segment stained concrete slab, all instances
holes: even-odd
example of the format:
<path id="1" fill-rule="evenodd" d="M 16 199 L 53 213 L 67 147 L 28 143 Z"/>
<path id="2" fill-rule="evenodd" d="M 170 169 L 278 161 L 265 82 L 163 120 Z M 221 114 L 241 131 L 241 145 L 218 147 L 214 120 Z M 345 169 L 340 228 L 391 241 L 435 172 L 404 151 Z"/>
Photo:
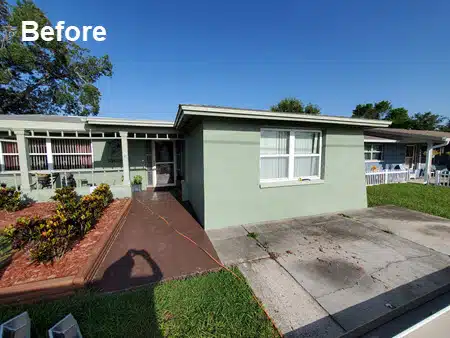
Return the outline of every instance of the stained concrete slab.
<path id="1" fill-rule="evenodd" d="M 207 234 L 217 252 L 220 259 L 225 265 L 233 265 L 244 262 L 259 259 L 268 258 L 269 254 L 265 251 L 257 241 L 247 236 L 248 232 L 241 226 L 234 226 L 231 227 L 220 229 L 207 230 Z"/>
<path id="2" fill-rule="evenodd" d="M 390 232 L 445 254 L 450 255 L 450 220 L 443 218 L 395 206 L 383 206 L 345 213 L 349 216 L 364 223 L 373 225 L 385 231 Z"/>
<path id="3" fill-rule="evenodd" d="M 268 251 L 279 254 L 277 260 L 316 300 L 323 307 L 348 331 L 370 322 L 387 313 L 392 309 L 385 304 L 390 304 L 394 307 L 404 306 L 410 301 L 447 285 L 450 281 L 449 257 L 391 234 L 386 233 L 374 227 L 367 227 L 347 218 L 322 224 L 305 224 L 289 229 L 262 233 L 257 239 L 263 242 Z"/>
<path id="4" fill-rule="evenodd" d="M 325 336 L 336 337 L 345 332 L 314 299 L 305 289 L 301 286 L 276 262 L 270 258 L 256 261 L 243 263 L 239 265 L 239 269 L 241 270 L 257 297 L 261 300 L 275 322 L 278 328 L 285 337 L 321 337 Z"/>
<path id="5" fill-rule="evenodd" d="M 253 252 L 255 246 L 251 241 L 257 242 L 258 255 L 261 259 L 248 266 L 240 264 L 241 270 L 249 276 L 258 292 L 263 295 L 263 304 L 270 304 L 267 309 L 282 328 L 289 326 L 276 316 L 279 307 L 278 300 L 292 299 L 296 305 L 287 305 L 283 318 L 295 318 L 297 308 L 311 307 L 311 312 L 318 316 L 317 307 L 322 308 L 341 327 L 347 332 L 355 330 L 364 333 L 411 306 L 449 289 L 450 285 L 450 259 L 448 255 L 436 251 L 417 231 L 414 237 L 396 235 L 395 227 L 386 229 L 374 224 L 375 214 L 380 216 L 384 212 L 368 209 L 344 215 L 326 215 L 318 217 L 293 219 L 263 224 L 242 226 L 246 232 L 255 232 L 256 239 L 249 238 L 240 229 L 238 238 L 229 238 L 216 242 L 211 238 L 219 256 L 233 255 L 231 261 L 248 262 L 248 251 Z M 398 224 L 402 217 L 416 224 L 419 230 L 419 222 L 429 222 L 428 215 L 391 212 L 393 224 Z M 288 320 L 293 330 L 288 333 L 292 336 L 303 336 L 311 325 Z M 302 297 L 295 298 L 286 290 L 296 290 L 299 286 L 317 302 L 312 306 Z M 283 286 L 275 285 L 280 277 L 278 272 L 272 277 L 272 270 L 277 271 L 273 262 L 286 271 L 291 278 L 286 278 Z M 390 224 L 387 213 L 383 216 L 384 224 Z M 264 257 L 260 250 L 265 251 L 271 258 Z M 320 336 L 333 336 L 321 331 Z M 249 245 L 249 248 L 240 248 L 241 245 Z M 261 291 L 265 286 L 267 290 Z"/>

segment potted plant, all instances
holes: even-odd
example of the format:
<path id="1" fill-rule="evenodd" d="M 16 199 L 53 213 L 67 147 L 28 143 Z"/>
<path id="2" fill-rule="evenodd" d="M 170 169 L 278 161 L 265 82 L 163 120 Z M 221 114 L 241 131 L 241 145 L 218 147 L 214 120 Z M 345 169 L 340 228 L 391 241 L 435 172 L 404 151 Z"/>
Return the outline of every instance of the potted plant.
<path id="1" fill-rule="evenodd" d="M 132 186 L 132 192 L 138 192 L 142 191 L 142 186 L 141 188 L 142 182 L 142 177 L 143 176 L 137 175 L 133 177 Z"/>

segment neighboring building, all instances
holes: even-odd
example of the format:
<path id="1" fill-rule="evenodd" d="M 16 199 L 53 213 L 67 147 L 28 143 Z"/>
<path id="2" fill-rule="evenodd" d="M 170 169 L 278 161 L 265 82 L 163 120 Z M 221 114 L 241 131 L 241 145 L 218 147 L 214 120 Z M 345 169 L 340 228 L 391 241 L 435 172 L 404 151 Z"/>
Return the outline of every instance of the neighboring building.
<path id="1" fill-rule="evenodd" d="M 144 187 L 154 188 L 180 185 L 184 200 L 189 200 L 201 223 L 208 229 L 361 208 L 367 207 L 363 162 L 356 160 L 364 157 L 364 129 L 387 126 L 391 122 L 318 115 L 309 115 L 194 105 L 180 105 L 175 122 L 169 122 L 88 117 L 43 116 L 0 116 L 0 182 L 20 186 L 22 191 L 35 200 L 46 200 L 54 193 L 52 188 L 74 184 L 79 194 L 88 193 L 91 186 L 105 182 L 109 184 L 116 197 L 131 196 L 130 182 L 136 174 L 144 177 Z"/>
<path id="2" fill-rule="evenodd" d="M 364 139 L 365 147 L 365 164 L 366 172 L 377 171 L 387 169 L 391 170 L 402 169 L 408 169 L 416 177 L 424 177 L 427 160 L 427 151 L 432 149 L 431 164 L 431 169 L 446 169 L 448 156 L 443 156 L 447 151 L 450 133 L 437 131 L 415 130 L 388 128 L 375 128 L 366 130 Z"/>

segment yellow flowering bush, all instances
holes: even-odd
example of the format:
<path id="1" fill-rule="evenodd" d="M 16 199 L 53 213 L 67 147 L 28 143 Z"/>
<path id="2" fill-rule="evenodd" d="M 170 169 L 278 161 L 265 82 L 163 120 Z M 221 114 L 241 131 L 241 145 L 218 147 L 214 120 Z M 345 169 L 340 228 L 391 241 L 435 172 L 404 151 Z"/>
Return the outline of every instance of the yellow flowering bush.
<path id="1" fill-rule="evenodd" d="M 107 184 L 102 184 L 89 195 L 84 196 L 80 198 L 76 193 L 73 188 L 67 187 L 56 190 L 55 194 L 52 198 L 57 202 L 56 214 L 46 219 L 24 217 L 17 220 L 16 225 L 11 225 L 4 229 L 3 234 L 12 240 L 13 249 L 22 249 L 29 246 L 30 251 L 30 255 L 33 260 L 42 262 L 49 261 L 61 256 L 70 249 L 74 242 L 84 237 L 85 234 L 94 227 L 106 207 L 112 201 L 113 196 L 109 187 Z"/>
<path id="2" fill-rule="evenodd" d="M 3 209 L 7 211 L 16 211 L 20 209 L 21 207 L 21 192 L 17 190 L 13 187 L 6 187 L 6 185 L 1 187 L 0 188 L 0 210 Z"/>

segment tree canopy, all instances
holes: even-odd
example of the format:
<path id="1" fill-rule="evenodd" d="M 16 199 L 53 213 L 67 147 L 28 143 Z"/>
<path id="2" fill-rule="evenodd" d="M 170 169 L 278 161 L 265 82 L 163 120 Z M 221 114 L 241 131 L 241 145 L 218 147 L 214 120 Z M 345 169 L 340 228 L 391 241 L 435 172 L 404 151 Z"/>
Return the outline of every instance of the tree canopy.
<path id="1" fill-rule="evenodd" d="M 34 42 L 21 42 L 21 22 L 25 20 L 36 21 L 40 27 L 52 25 L 44 13 L 31 0 L 19 0 L 15 6 L 8 6 L 5 0 L 0 0 L 0 114 L 57 114 L 86 116 L 98 114 L 99 110 L 101 94 L 95 84 L 103 76 L 112 77 L 112 65 L 107 55 L 99 57 L 89 55 L 90 51 L 70 41 L 46 41 L 39 39 Z"/>
<path id="2" fill-rule="evenodd" d="M 314 104 L 309 103 L 305 106 L 302 101 L 295 98 L 284 98 L 277 104 L 271 107 L 271 111 L 276 112 L 283 112 L 296 113 L 307 114 L 318 115 L 321 111 L 320 107 Z"/>
<path id="3" fill-rule="evenodd" d="M 394 128 L 413 129 L 424 130 L 444 130 L 448 127 L 443 124 L 446 118 L 437 114 L 431 112 L 417 113 L 411 116 L 409 115 L 408 110 L 402 107 L 394 108 L 393 107 L 390 101 L 385 100 L 377 102 L 361 104 L 357 105 L 353 111 L 352 117 L 374 119 L 385 120 L 392 121 L 391 127 Z"/>
<path id="4" fill-rule="evenodd" d="M 388 113 L 392 108 L 392 104 L 388 101 L 378 101 L 380 102 L 372 103 L 360 104 L 356 106 L 356 107 L 353 111 L 352 117 L 364 118 L 373 119 L 383 119 Z"/>

